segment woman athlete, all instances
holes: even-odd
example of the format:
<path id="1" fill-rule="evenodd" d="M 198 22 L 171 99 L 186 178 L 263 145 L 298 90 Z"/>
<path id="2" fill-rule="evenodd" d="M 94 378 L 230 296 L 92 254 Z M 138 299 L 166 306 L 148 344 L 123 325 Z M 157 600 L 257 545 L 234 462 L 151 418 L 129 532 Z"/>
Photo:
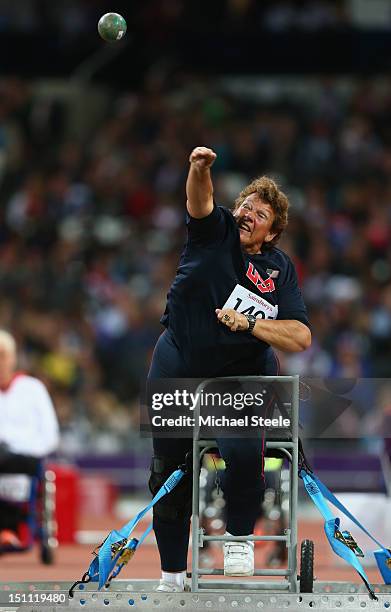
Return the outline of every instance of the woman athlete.
<path id="1" fill-rule="evenodd" d="M 273 348 L 288 352 L 303 351 L 311 345 L 311 338 L 306 310 L 297 281 L 294 265 L 287 255 L 275 246 L 287 223 L 289 201 L 272 179 L 264 176 L 253 181 L 238 195 L 233 212 L 214 203 L 211 168 L 217 156 L 210 148 L 198 147 L 192 150 L 186 187 L 187 199 L 187 241 L 182 254 L 176 276 L 168 294 L 166 309 L 161 321 L 166 328 L 156 344 L 149 373 L 149 379 L 170 378 L 209 378 L 227 376 L 278 375 L 278 363 Z M 238 536 L 252 534 L 262 498 L 263 484 L 261 476 L 262 437 L 252 438 L 217 438 L 220 453 L 226 464 L 222 485 L 227 509 L 227 534 Z M 154 506 L 153 524 L 161 559 L 162 576 L 158 591 L 184 591 L 191 512 L 191 474 L 187 474 L 173 491 Z M 150 491 L 155 494 L 170 474 L 181 464 L 192 447 L 192 439 L 155 437 L 153 441 L 154 453 L 151 464 Z M 224 543 L 224 574 L 232 576 L 252 575 L 254 571 L 254 544 L 250 541 Z M 257 304 L 256 318 L 251 314 L 253 303 Z"/>

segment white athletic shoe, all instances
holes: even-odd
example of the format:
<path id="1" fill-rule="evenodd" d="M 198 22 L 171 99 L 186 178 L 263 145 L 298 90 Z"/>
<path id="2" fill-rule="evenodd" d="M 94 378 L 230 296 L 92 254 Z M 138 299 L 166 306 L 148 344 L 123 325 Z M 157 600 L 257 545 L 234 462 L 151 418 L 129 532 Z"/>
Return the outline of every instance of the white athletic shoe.
<path id="1" fill-rule="evenodd" d="M 156 589 L 157 592 L 183 592 L 185 591 L 185 587 L 180 587 L 179 585 L 165 581 L 165 580 L 160 579 L 160 583 L 158 587 Z"/>
<path id="2" fill-rule="evenodd" d="M 236 542 L 225 542 L 223 547 L 224 555 L 224 575 L 229 576 L 252 576 L 254 573 L 254 541 L 238 541 Z"/>

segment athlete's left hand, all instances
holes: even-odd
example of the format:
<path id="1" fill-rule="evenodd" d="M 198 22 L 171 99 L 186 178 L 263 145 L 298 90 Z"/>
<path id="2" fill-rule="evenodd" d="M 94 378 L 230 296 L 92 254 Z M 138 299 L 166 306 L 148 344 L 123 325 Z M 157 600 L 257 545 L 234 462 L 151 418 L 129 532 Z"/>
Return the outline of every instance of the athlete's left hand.
<path id="1" fill-rule="evenodd" d="M 248 329 L 249 325 L 247 318 L 242 314 L 233 309 L 216 309 L 215 311 L 217 315 L 218 320 L 223 324 L 230 328 L 231 331 L 245 331 Z"/>

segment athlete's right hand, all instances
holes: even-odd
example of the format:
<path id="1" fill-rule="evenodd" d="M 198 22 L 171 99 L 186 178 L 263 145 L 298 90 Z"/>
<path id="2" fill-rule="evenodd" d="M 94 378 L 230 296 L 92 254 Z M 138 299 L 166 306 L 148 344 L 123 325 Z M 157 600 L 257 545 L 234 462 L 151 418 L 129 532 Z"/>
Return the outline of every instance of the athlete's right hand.
<path id="1" fill-rule="evenodd" d="M 215 152 L 211 149 L 204 147 L 196 147 L 191 153 L 189 158 L 189 162 L 198 168 L 203 169 L 210 168 L 213 164 L 217 156 Z"/>

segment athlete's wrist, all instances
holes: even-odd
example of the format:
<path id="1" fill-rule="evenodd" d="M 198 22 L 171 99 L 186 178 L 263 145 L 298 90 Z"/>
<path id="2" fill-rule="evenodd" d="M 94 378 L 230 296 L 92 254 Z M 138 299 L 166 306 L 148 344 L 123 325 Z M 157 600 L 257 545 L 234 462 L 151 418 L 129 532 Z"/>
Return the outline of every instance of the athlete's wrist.
<path id="1" fill-rule="evenodd" d="M 247 332 L 249 330 L 250 324 L 246 316 L 244 316 L 245 320 L 244 322 L 244 326 L 242 328 L 243 331 Z"/>
<path id="2" fill-rule="evenodd" d="M 248 314 L 244 315 L 244 316 L 247 322 L 247 327 L 246 325 L 245 331 L 251 333 L 252 335 L 255 325 L 256 321 L 256 317 L 253 315 L 246 315 Z"/>

